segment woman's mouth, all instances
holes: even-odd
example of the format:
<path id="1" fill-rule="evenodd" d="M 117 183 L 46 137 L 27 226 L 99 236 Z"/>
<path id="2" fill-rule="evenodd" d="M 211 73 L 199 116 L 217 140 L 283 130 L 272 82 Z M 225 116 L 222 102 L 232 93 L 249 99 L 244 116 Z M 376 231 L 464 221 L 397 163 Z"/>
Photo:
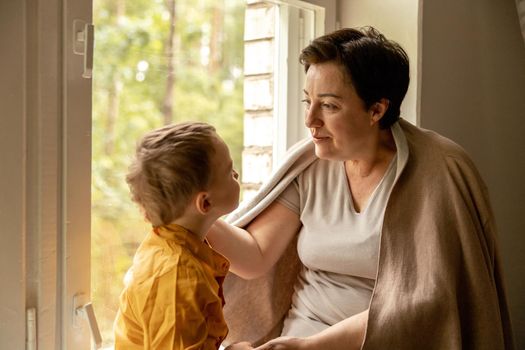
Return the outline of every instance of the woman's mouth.
<path id="1" fill-rule="evenodd" d="M 314 142 L 320 142 L 325 141 L 329 139 L 329 137 L 324 136 L 316 134 L 312 134 L 312 138 Z"/>

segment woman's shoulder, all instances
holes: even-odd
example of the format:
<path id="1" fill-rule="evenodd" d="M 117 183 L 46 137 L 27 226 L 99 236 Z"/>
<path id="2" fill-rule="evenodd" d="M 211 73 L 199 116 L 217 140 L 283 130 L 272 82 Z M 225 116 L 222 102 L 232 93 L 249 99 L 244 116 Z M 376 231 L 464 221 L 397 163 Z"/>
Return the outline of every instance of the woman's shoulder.
<path id="1" fill-rule="evenodd" d="M 448 138 L 434 131 L 421 128 L 412 125 L 404 121 L 401 125 L 406 137 L 409 149 L 409 160 L 411 157 L 414 171 L 421 175 L 432 173 L 432 181 L 445 177 L 451 177 L 455 178 L 457 183 L 467 183 L 469 187 L 474 186 L 481 189 L 482 192 L 486 192 L 486 186 L 475 164 L 467 152 L 462 146 Z"/>
<path id="2" fill-rule="evenodd" d="M 342 169 L 343 165 L 343 162 L 316 158 L 298 177 L 299 181 L 310 181 L 317 180 L 315 181 L 323 180 L 327 180 L 330 178 L 338 175 L 338 170 Z"/>
<path id="3" fill-rule="evenodd" d="M 463 147 L 454 141 L 432 130 L 421 128 L 413 125 L 407 121 L 401 120 L 400 125 L 406 137 L 409 149 L 409 153 L 421 160 L 425 159 L 433 162 L 442 160 L 445 161 L 449 158 L 455 159 L 461 161 L 465 161 L 470 166 L 472 162 L 470 157 Z"/>

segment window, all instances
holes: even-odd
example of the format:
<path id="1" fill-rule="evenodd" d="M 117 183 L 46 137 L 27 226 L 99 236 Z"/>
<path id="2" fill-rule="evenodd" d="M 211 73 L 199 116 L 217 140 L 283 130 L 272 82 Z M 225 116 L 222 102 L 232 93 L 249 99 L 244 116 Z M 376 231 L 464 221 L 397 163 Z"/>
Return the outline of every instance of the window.
<path id="1" fill-rule="evenodd" d="M 88 78 L 90 73 L 89 31 L 94 9 L 92 0 L 51 0 L 43 6 L 27 1 L 8 3 L 0 12 L 3 38 L 11 49 L 5 56 L 10 68 L 5 74 L 2 104 L 11 118 L 2 118 L 2 163 L 7 165 L 4 176 L 9 182 L 2 182 L 1 213 L 7 234 L 2 235 L 1 274 L 11 286 L 2 290 L 2 308 L 10 313 L 9 323 L 0 328 L 2 346 L 15 349 L 24 348 L 27 336 L 28 345 L 44 349 L 89 349 L 90 331 L 85 321 L 75 315 L 73 310 L 96 295 L 89 290 L 99 276 L 93 271 L 90 258 L 91 244 L 90 188 L 91 180 L 91 142 L 103 140 L 109 150 L 117 144 L 92 133 L 91 117 L 97 118 L 97 105 L 92 105 L 92 80 Z M 281 26 L 286 17 L 284 13 L 286 3 L 303 6 L 315 12 L 315 23 L 320 9 L 299 1 L 247 1 L 241 5 L 255 7 L 260 3 L 276 6 L 276 41 L 284 40 L 287 29 Z M 120 78 L 139 86 L 154 75 L 155 64 L 147 60 L 135 60 Z M 200 63 L 212 61 L 212 51 L 201 47 L 213 34 L 212 25 L 193 26 L 193 22 L 185 26 L 196 29 L 193 33 L 204 33 L 195 43 L 198 54 L 187 59 Z M 232 70 L 219 84 L 222 91 L 238 91 L 236 83 L 228 82 L 228 77 L 234 77 L 246 69 L 241 62 L 241 70 Z M 117 51 L 108 60 L 113 59 L 125 40 L 145 40 L 139 29 L 115 41 L 113 45 Z M 26 309 L 36 310 L 37 334 L 25 329 Z M 275 93 L 284 94 L 283 89 L 272 89 L 271 126 L 277 125 L 274 112 L 280 109 Z M 122 4 L 137 7 L 148 1 L 111 1 L 115 9 Z M 282 67 L 281 60 L 287 57 L 284 50 L 277 50 L 273 67 Z M 105 102 L 109 111 L 109 94 L 97 94 L 95 89 L 93 95 L 97 102 Z M 101 326 L 104 309 L 95 299 L 94 307 Z M 135 140 L 132 129 L 138 126 L 130 123 L 122 137 Z M 288 85 L 303 74 L 300 69 L 293 75 L 288 67 Z M 238 152 L 239 159 L 248 146 L 239 138 L 242 150 Z M 141 101 L 137 113 L 145 110 L 146 101 Z M 129 108 L 128 101 L 120 101 L 120 109 Z M 244 104 L 237 115 L 249 114 Z M 97 183 L 110 191 L 114 188 L 101 181 Z M 114 92 L 124 88 L 123 84 L 113 84 Z M 106 159 L 96 166 L 106 171 Z M 95 66 L 93 83 L 97 85 L 98 71 Z M 247 45 L 240 30 L 238 39 L 243 45 Z M 102 38 L 97 28 L 97 51 Z M 124 163 L 125 159 L 107 157 L 112 161 Z M 108 213 L 118 211 L 111 205 L 107 205 Z M 242 73 L 239 77 L 243 86 L 247 80 Z M 161 15 L 144 21 L 163 20 Z M 150 2 L 158 6 L 164 4 L 164 0 Z M 198 1 L 199 6 L 216 2 Z M 115 276 L 110 283 L 119 282 L 119 276 Z M 131 29 L 122 21 L 123 30 Z M 243 123 L 231 122 L 237 127 Z M 303 18 L 310 18 L 305 11 Z M 229 6 L 232 1 L 222 2 Z M 184 71 L 188 76 L 194 72 Z M 272 126 L 272 135 L 277 133 Z M 115 238 L 108 235 L 108 241 Z"/>
<path id="2" fill-rule="evenodd" d="M 263 182 L 287 148 L 303 137 L 302 114 L 299 105 L 303 73 L 298 61 L 299 50 L 317 35 L 323 19 L 323 9 L 303 2 L 251 1 L 246 5 L 245 0 L 227 1 L 210 0 L 197 2 L 189 0 L 163 1 L 124 1 L 94 0 L 94 21 L 97 31 L 93 85 L 91 256 L 91 294 L 105 346 L 109 348 L 113 342 L 112 324 L 116 314 L 118 297 L 123 287 L 123 277 L 130 265 L 136 249 L 150 228 L 132 202 L 124 178 L 138 138 L 148 130 L 168 123 L 189 120 L 201 120 L 213 124 L 229 146 L 235 163 L 240 171 L 246 196 Z"/>
<path id="3" fill-rule="evenodd" d="M 245 70 L 244 99 L 245 113 L 243 165 L 243 183 L 245 199 L 252 196 L 280 161 L 288 148 L 307 135 L 303 122 L 303 108 L 300 102 L 302 86 L 304 82 L 303 68 L 298 61 L 300 50 L 316 37 L 324 33 L 324 8 L 302 1 L 250 1 L 246 11 L 245 40 Z"/>
<path id="4" fill-rule="evenodd" d="M 169 123 L 191 120 L 205 121 L 213 125 L 229 146 L 235 166 L 241 168 L 241 160 L 243 133 L 243 37 L 245 0 L 206 0 L 132 1 L 94 0 L 94 21 L 97 31 L 93 85 L 93 130 L 91 232 L 92 297 L 105 346 L 111 346 L 113 339 L 112 325 L 118 308 L 118 298 L 123 286 L 123 276 L 131 264 L 134 253 L 150 227 L 131 200 L 125 178 L 137 141 L 145 132 Z"/>

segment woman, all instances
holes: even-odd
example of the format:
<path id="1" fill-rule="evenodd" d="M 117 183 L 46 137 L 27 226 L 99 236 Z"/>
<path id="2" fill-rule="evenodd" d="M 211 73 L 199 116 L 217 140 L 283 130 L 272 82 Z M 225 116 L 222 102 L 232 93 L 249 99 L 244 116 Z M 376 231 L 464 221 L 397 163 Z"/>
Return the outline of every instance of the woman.
<path id="1" fill-rule="evenodd" d="M 399 118 L 400 106 L 409 84 L 409 67 L 407 55 L 399 45 L 386 39 L 373 28 L 360 29 L 343 29 L 316 39 L 300 55 L 307 74 L 304 91 L 305 124 L 313 137 L 292 150 L 284 165 L 254 199 L 240 208 L 227 222 L 217 221 L 208 235 L 211 245 L 231 260 L 231 271 L 249 282 L 234 278 L 226 283 L 226 315 L 231 328 L 230 341 L 248 340 L 256 345 L 281 334 L 259 349 L 457 349 L 461 348 L 494 349 L 512 348 L 512 337 L 495 238 L 494 223 L 485 186 L 470 159 L 458 145 L 434 133 L 417 128 Z M 234 349 L 252 348 L 246 343 L 230 346 Z M 295 250 L 300 264 L 296 265 Z"/>

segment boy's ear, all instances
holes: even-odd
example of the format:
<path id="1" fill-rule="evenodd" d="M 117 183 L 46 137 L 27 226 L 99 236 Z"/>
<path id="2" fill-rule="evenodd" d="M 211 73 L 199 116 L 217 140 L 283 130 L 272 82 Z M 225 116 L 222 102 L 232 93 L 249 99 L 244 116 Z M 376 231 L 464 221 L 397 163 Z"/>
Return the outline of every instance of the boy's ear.
<path id="1" fill-rule="evenodd" d="M 376 102 L 370 107 L 369 111 L 371 114 L 371 118 L 370 122 L 371 126 L 379 122 L 386 112 L 389 106 L 390 101 L 388 99 L 382 98 L 377 102 Z"/>
<path id="2" fill-rule="evenodd" d="M 206 192 L 198 192 L 196 196 L 195 197 L 194 203 L 197 210 L 200 214 L 204 215 L 208 214 L 211 208 L 211 203 L 209 199 L 209 194 Z"/>

